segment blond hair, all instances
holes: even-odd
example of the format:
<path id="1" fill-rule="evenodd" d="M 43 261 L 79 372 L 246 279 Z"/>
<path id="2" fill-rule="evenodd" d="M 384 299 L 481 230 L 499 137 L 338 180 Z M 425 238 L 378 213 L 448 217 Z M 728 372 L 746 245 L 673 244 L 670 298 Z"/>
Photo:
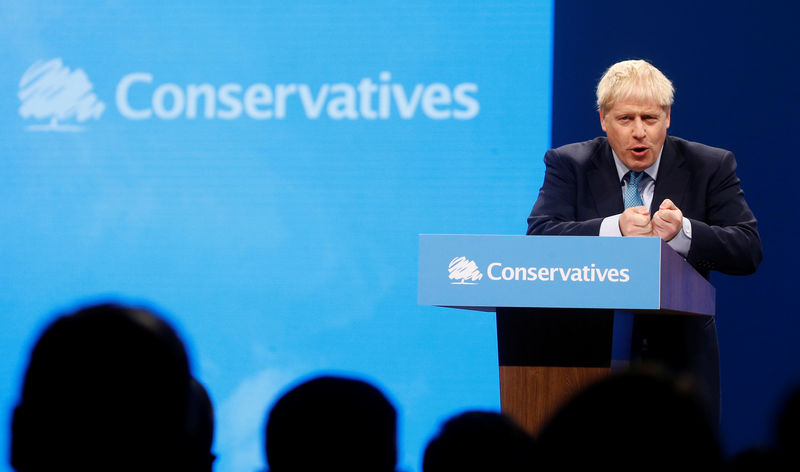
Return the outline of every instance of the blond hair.
<path id="1" fill-rule="evenodd" d="M 674 98 L 674 89 L 671 81 L 660 71 L 649 63 L 643 60 L 625 60 L 617 63 L 608 68 L 598 83 L 596 92 L 598 109 L 604 113 L 612 107 L 617 101 L 630 99 L 655 102 L 666 110 L 672 105 Z"/>

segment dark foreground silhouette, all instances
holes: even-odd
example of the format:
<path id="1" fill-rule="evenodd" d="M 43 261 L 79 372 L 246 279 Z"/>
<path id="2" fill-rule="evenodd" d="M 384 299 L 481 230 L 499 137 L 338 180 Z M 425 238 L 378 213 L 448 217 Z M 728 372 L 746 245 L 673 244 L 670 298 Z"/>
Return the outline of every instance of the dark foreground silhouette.
<path id="1" fill-rule="evenodd" d="M 538 470 L 599 470 L 632 471 L 651 470 L 664 471 L 687 470 L 718 471 L 723 466 L 719 443 L 707 411 L 703 409 L 690 383 L 658 372 L 633 371 L 603 379 L 585 389 L 558 411 L 538 436 Z"/>
<path id="2" fill-rule="evenodd" d="M 506 416 L 500 413 L 485 411 L 467 411 L 451 418 L 443 424 L 439 432 L 428 444 L 424 452 L 423 465 L 423 472 L 448 472 L 452 471 L 471 472 L 503 471 L 508 472 L 533 472 L 535 444 L 533 438 L 519 426 Z"/>
<path id="3" fill-rule="evenodd" d="M 35 345 L 26 370 L 19 402 L 14 411 L 12 424 L 11 464 L 18 472 L 65 470 L 99 471 L 168 470 L 210 470 L 213 457 L 210 453 L 210 438 L 213 434 L 213 414 L 206 393 L 198 383 L 193 385 L 188 360 L 183 343 L 171 326 L 151 311 L 112 304 L 90 306 L 58 318 L 48 326 Z"/>
<path id="4" fill-rule="evenodd" d="M 270 472 L 311 471 L 386 472 L 395 470 L 397 458 L 396 433 L 396 410 L 384 395 L 375 387 L 363 381 L 343 377 L 323 376 L 304 382 L 285 393 L 275 404 L 268 415 L 265 438 L 266 456 Z"/>

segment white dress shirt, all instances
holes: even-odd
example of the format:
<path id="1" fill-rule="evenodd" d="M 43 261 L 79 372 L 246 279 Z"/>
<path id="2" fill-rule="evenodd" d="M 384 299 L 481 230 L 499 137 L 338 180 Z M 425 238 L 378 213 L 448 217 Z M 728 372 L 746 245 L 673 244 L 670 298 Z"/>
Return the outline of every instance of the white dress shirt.
<path id="1" fill-rule="evenodd" d="M 649 209 L 651 205 L 654 194 L 654 189 L 661 157 L 662 148 L 654 164 L 644 170 L 645 174 L 639 184 L 639 192 L 645 207 Z M 691 224 L 689 220 L 684 217 L 681 231 L 679 231 L 673 239 L 667 242 L 676 252 L 685 258 L 687 256 L 691 243 Z M 622 236 L 619 225 L 620 214 L 616 214 L 605 218 L 602 222 L 599 233 L 600 236 Z M 625 166 L 612 149 L 612 154 L 614 159 L 620 182 L 623 199 L 627 185 L 627 181 L 623 178 L 630 170 Z"/>

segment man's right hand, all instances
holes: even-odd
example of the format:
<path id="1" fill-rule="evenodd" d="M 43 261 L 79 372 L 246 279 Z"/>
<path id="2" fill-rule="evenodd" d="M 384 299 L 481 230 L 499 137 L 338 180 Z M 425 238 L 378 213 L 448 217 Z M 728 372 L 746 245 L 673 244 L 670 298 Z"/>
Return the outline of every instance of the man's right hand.
<path id="1" fill-rule="evenodd" d="M 619 222 L 620 231 L 623 236 L 653 236 L 654 233 L 649 212 L 646 207 L 642 206 L 628 208 L 620 215 Z"/>

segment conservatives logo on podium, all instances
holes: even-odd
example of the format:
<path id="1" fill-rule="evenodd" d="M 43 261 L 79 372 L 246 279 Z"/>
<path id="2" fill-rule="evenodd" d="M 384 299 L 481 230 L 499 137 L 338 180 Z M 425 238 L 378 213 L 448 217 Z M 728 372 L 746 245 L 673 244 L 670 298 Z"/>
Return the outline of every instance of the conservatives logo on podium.
<path id="1" fill-rule="evenodd" d="M 488 264 L 485 275 L 487 276 L 489 284 L 496 282 L 518 282 L 581 283 L 628 283 L 631 279 L 631 269 L 627 267 L 599 267 L 593 263 L 581 267 L 545 266 L 541 267 L 523 266 L 505 266 L 500 262 L 495 261 Z M 450 284 L 469 285 L 476 285 L 484 276 L 475 261 L 462 256 L 453 258 L 450 262 L 448 267 Z"/>
<path id="2" fill-rule="evenodd" d="M 452 259 L 449 265 L 449 279 L 456 280 L 450 284 L 459 284 L 474 285 L 483 278 L 483 275 L 475 262 L 464 257 L 457 257 Z"/>

